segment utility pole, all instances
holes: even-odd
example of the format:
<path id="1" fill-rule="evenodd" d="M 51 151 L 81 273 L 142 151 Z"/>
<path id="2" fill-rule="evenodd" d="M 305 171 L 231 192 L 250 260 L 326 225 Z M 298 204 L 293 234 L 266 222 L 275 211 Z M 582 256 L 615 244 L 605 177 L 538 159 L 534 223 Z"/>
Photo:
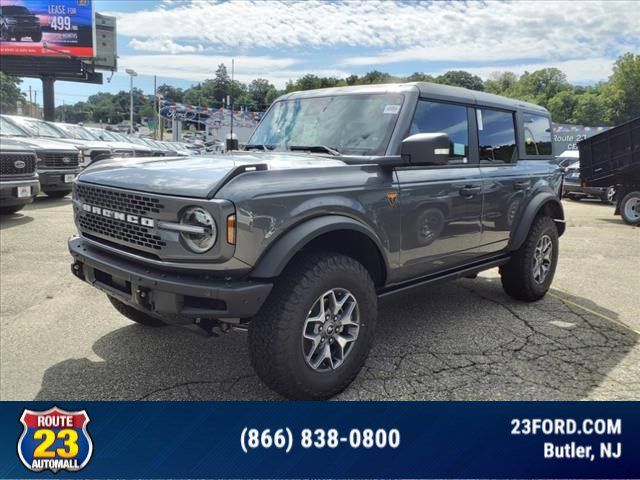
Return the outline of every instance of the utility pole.
<path id="1" fill-rule="evenodd" d="M 133 115 L 133 107 L 134 103 L 133 98 L 133 77 L 138 75 L 137 74 L 133 69 L 126 69 L 125 71 L 129 76 L 130 74 L 130 130 L 129 134 L 133 134 L 134 130 Z"/>
<path id="2" fill-rule="evenodd" d="M 33 107 L 32 98 L 32 88 L 33 87 L 29 86 L 29 103 L 28 116 L 32 117 L 33 116 L 32 111 L 32 105 Z"/>
<path id="3" fill-rule="evenodd" d="M 158 109 L 157 82 L 157 77 L 158 76 L 154 75 L 154 129 L 153 136 L 154 140 L 157 139 L 157 132 L 159 120 L 158 117 Z"/>
<path id="4" fill-rule="evenodd" d="M 234 101 L 233 97 L 234 75 L 234 59 L 232 59 L 231 85 L 230 92 L 231 101 L 230 104 L 231 115 L 230 124 L 230 134 L 232 145 L 236 145 L 233 141 L 233 125 L 234 121 L 233 116 Z"/>
<path id="5" fill-rule="evenodd" d="M 34 100 L 36 116 L 37 115 L 39 119 L 41 117 L 38 114 L 38 107 L 37 94 L 37 90 L 34 89 Z"/>

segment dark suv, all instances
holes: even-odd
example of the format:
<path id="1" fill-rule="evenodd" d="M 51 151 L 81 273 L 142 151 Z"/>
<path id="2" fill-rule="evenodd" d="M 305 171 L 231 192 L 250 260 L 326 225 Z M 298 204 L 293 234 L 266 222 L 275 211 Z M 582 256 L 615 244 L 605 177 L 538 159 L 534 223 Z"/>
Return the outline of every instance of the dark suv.
<path id="1" fill-rule="evenodd" d="M 42 41 L 42 32 L 39 17 L 31 13 L 28 9 L 23 6 L 15 5 L 4 5 L 0 7 L 0 37 L 1 41 L 9 41 L 13 39 L 19 42 L 25 37 L 30 37 L 33 43 Z"/>
<path id="2" fill-rule="evenodd" d="M 20 142 L 9 139 L 2 139 L 2 148 L 0 152 L 0 214 L 5 215 L 12 214 L 22 209 L 26 204 L 31 203 L 39 191 L 38 175 L 36 171 L 36 155 L 34 151 Z"/>
<path id="3" fill-rule="evenodd" d="M 504 289 L 510 296 L 527 302 L 542 299 L 551 285 L 558 258 L 558 238 L 566 229 L 559 197 L 563 173 L 552 157 L 551 122 L 548 111 L 536 105 L 465 89 L 425 83 L 408 84 L 349 87 L 292 93 L 278 99 L 268 110 L 244 151 L 221 156 L 178 159 L 138 159 L 127 164 L 99 164 L 85 170 L 75 183 L 73 201 L 78 235 L 69 240 L 74 275 L 105 292 L 116 309 L 131 320 L 154 327 L 166 324 L 199 325 L 204 329 L 248 326 L 249 351 L 255 370 L 267 385 L 289 398 L 327 399 L 349 385 L 364 363 L 373 341 L 379 297 L 499 267 Z"/>
<path id="4" fill-rule="evenodd" d="M 47 196 L 54 198 L 61 198 L 72 192 L 72 183 L 81 169 L 79 165 L 79 151 L 73 146 L 60 142 L 44 138 L 31 137 L 28 132 L 0 115 L 0 136 L 3 140 L 2 150 L 4 150 L 4 139 L 12 138 L 36 152 L 37 158 L 37 168 L 41 189 Z"/>

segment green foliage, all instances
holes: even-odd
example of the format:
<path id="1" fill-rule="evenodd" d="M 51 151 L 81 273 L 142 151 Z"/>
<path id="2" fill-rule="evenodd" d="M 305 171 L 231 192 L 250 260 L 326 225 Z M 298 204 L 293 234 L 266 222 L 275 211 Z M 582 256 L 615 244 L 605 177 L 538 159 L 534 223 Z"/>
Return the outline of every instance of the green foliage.
<path id="1" fill-rule="evenodd" d="M 446 84 L 447 85 L 457 86 L 473 90 L 482 91 L 484 90 L 484 85 L 482 79 L 465 71 L 449 71 L 444 74 L 439 76 L 435 79 L 436 83 Z"/>
<path id="2" fill-rule="evenodd" d="M 536 103 L 549 109 L 555 122 L 594 125 L 615 125 L 640 115 L 640 56 L 629 53 L 616 60 L 613 74 L 609 80 L 590 87 L 576 86 L 569 83 L 565 74 L 556 68 L 548 68 L 525 73 L 519 77 L 513 72 L 495 72 L 484 82 L 477 76 L 465 71 L 449 71 L 436 77 L 422 72 L 416 72 L 406 77 L 400 77 L 376 70 L 369 72 L 362 76 L 351 75 L 343 79 L 309 74 L 295 80 L 290 80 L 283 91 L 279 91 L 266 79 L 258 78 L 247 84 L 231 80 L 224 63 L 219 65 L 214 77 L 185 90 L 164 84 L 158 87 L 158 91 L 164 98 L 181 103 L 217 108 L 226 104 L 227 94 L 233 97 L 234 108 L 246 108 L 250 110 L 264 110 L 280 95 L 294 91 L 357 85 L 380 84 L 398 82 L 433 82 L 478 90 Z M 117 123 L 129 117 L 129 92 L 122 91 L 116 94 L 101 93 L 91 96 L 87 101 L 65 107 L 65 114 L 68 120 Z M 22 97 L 15 81 L 2 75 L 2 109 L 15 107 L 15 101 Z M 142 92 L 136 90 L 134 110 L 137 115 L 150 116 L 153 111 L 153 102 L 141 96 Z"/>
<path id="3" fill-rule="evenodd" d="M 26 100 L 24 96 L 21 92 L 18 86 L 21 82 L 19 78 L 10 77 L 1 72 L 0 73 L 0 112 L 8 114 L 15 113 L 16 111 L 18 100 L 26 104 Z"/>
<path id="4" fill-rule="evenodd" d="M 608 83 L 602 87 L 602 93 L 605 99 L 608 116 L 613 123 L 621 123 L 636 117 L 640 116 L 640 54 L 627 53 L 619 58 L 615 63 L 612 76 L 610 78 Z"/>

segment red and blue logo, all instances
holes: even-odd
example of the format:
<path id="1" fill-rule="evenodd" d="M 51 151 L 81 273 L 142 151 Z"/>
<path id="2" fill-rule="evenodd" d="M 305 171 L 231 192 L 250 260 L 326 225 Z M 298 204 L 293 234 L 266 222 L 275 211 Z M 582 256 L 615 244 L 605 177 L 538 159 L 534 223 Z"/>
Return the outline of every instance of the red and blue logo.
<path id="1" fill-rule="evenodd" d="M 24 429 L 18 441 L 17 451 L 21 461 L 30 471 L 39 472 L 50 470 L 55 473 L 61 470 L 72 472 L 79 471 L 87 465 L 93 453 L 93 444 L 86 425 L 91 421 L 85 410 L 80 411 L 68 412 L 54 406 L 48 410 L 39 412 L 25 409 L 20 419 Z"/>

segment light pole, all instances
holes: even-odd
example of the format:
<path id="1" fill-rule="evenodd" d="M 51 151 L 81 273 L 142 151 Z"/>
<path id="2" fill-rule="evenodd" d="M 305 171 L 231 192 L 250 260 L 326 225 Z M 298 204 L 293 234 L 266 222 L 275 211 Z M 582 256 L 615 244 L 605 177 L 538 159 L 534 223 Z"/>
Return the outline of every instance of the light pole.
<path id="1" fill-rule="evenodd" d="M 134 126 L 133 119 L 133 77 L 137 76 L 137 73 L 132 69 L 126 69 L 125 71 L 129 76 L 130 74 L 130 132 L 128 133 L 133 134 L 134 129 L 133 124 Z"/>

